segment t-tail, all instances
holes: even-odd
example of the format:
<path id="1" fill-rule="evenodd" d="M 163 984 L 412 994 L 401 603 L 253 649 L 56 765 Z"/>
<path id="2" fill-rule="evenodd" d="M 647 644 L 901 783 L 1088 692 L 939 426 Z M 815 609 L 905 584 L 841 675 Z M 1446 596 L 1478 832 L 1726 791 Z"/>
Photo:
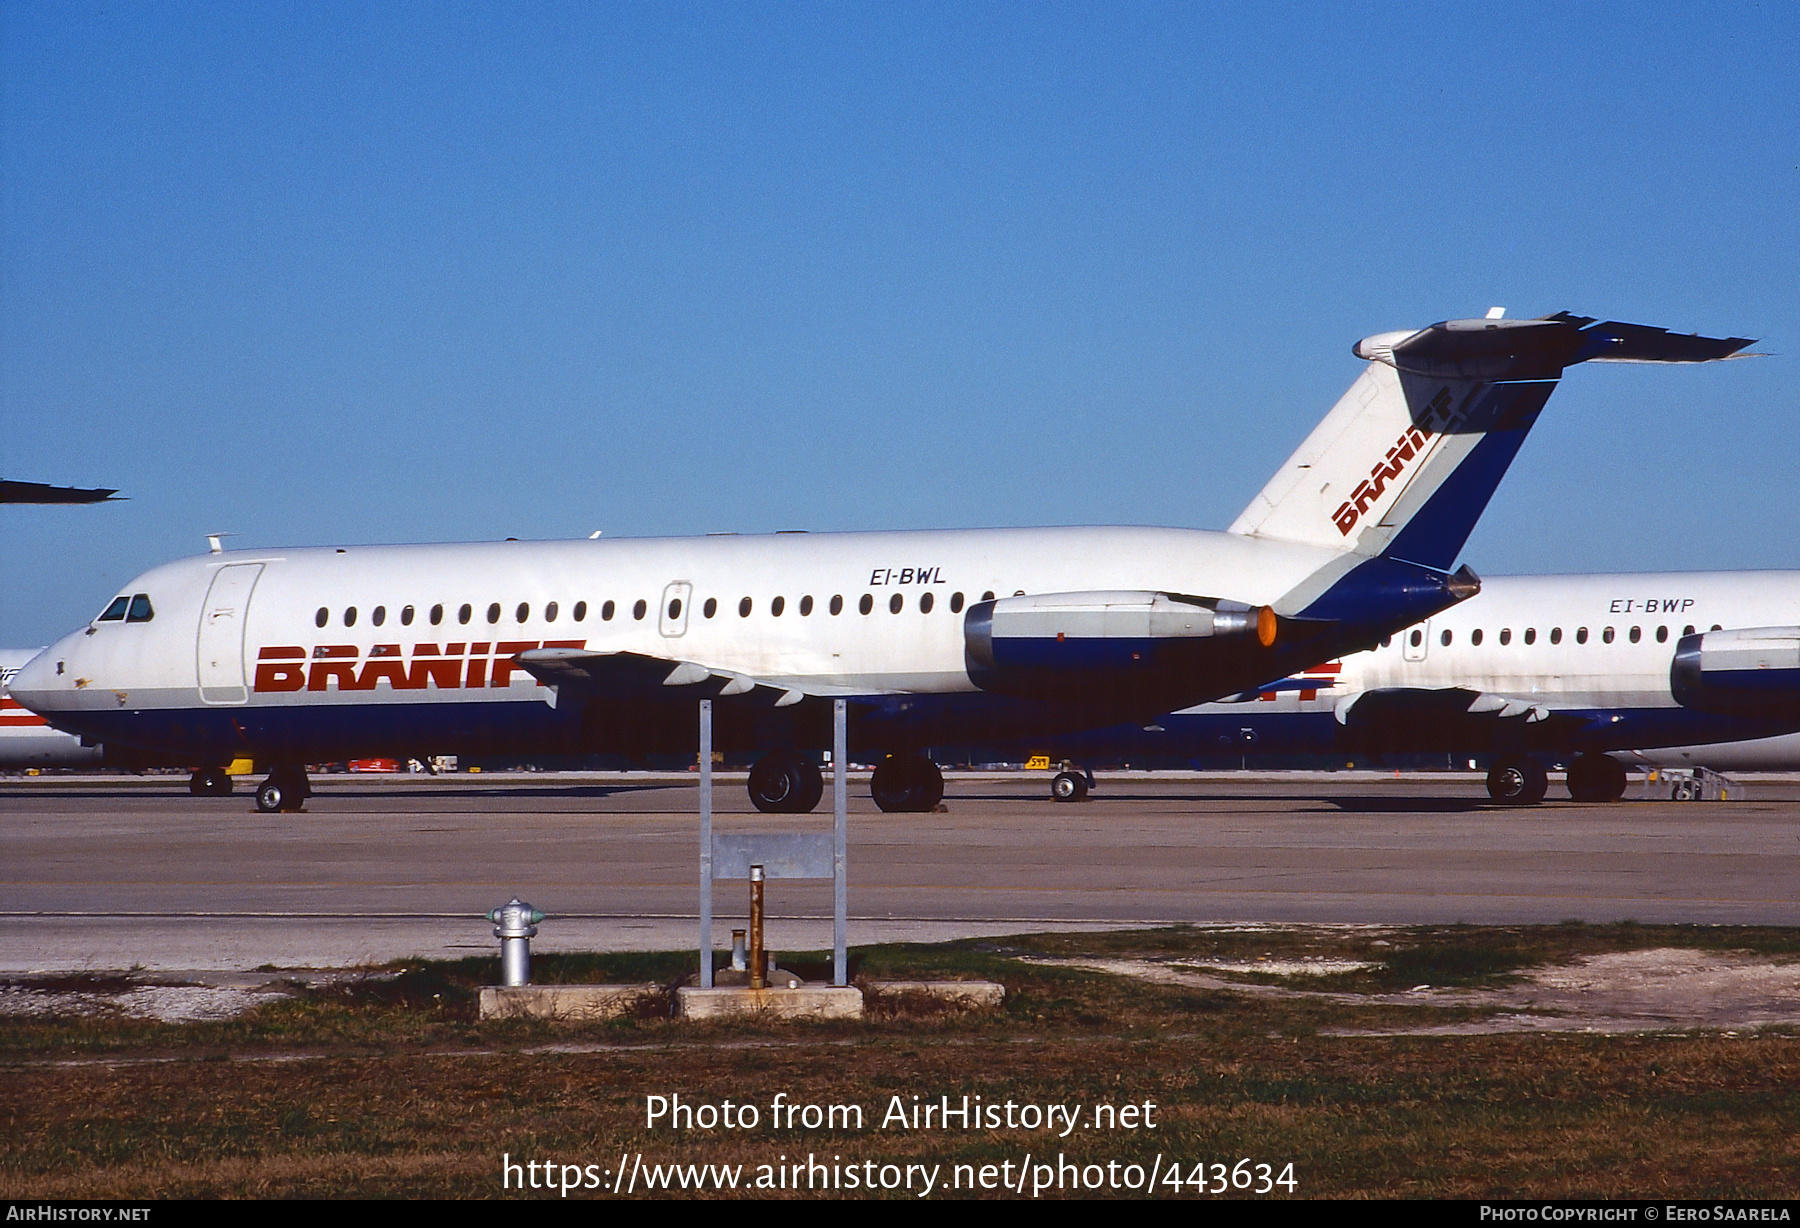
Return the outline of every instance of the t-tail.
<path id="1" fill-rule="evenodd" d="M 1559 313 L 1539 319 L 1505 320 L 1497 308 L 1486 319 L 1446 321 L 1419 330 L 1384 333 L 1365 338 L 1352 348 L 1368 365 L 1341 400 L 1229 528 L 1234 533 L 1333 547 L 1364 558 L 1380 557 L 1444 572 L 1449 570 L 1566 368 L 1585 361 L 1680 363 L 1714 361 L 1735 355 L 1752 341 L 1671 334 L 1668 330 Z"/>

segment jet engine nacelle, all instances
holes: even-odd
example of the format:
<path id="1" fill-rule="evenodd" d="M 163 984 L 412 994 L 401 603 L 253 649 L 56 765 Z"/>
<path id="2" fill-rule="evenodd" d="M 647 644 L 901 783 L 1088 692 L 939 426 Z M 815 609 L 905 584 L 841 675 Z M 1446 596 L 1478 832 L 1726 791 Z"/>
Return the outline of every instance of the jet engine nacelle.
<path id="1" fill-rule="evenodd" d="M 1677 702 L 1691 709 L 1722 715 L 1772 719 L 1800 719 L 1800 627 L 1788 626 L 1715 631 L 1685 636 L 1679 641 L 1670 672 L 1671 691 Z"/>
<path id="2" fill-rule="evenodd" d="M 1031 698 L 1112 703 L 1134 699 L 1154 704 L 1154 696 L 1192 686 L 1194 677 L 1273 644 L 1277 623 L 1273 610 L 1225 600 L 1146 591 L 1095 591 L 1014 596 L 971 605 L 965 620 L 965 658 L 971 679 L 985 690 Z"/>

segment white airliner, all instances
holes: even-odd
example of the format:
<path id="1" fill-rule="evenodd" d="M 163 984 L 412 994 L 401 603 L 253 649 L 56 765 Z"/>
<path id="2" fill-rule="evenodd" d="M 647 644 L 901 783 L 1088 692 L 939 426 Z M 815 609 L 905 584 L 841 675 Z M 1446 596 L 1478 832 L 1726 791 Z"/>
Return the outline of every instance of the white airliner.
<path id="1" fill-rule="evenodd" d="M 1471 571 L 1450 572 L 1469 533 L 1566 367 L 1586 360 L 1692 362 L 1726 358 L 1750 343 L 1573 316 L 1510 321 L 1491 316 L 1372 336 L 1354 346 L 1367 365 L 1346 394 L 1227 531 L 1098 527 L 221 551 L 159 567 L 131 582 L 91 624 L 50 646 L 16 675 L 13 694 L 56 726 L 97 741 L 214 765 L 246 756 L 270 767 L 256 800 L 265 811 L 294 807 L 308 794 L 304 763 L 354 756 L 688 750 L 696 745 L 696 700 L 715 698 L 715 746 L 763 753 L 751 771 L 750 796 L 764 810 L 811 810 L 822 792 L 818 768 L 799 751 L 828 745 L 832 696 L 851 700 L 850 746 L 857 758 L 881 758 L 871 790 L 884 810 L 933 809 L 944 787 L 929 747 L 1143 721 L 1338 657 L 1449 608 L 1479 588 Z"/>
<path id="2" fill-rule="evenodd" d="M 1545 759 L 1569 762 L 1568 789 L 1576 800 L 1615 800 L 1625 791 L 1627 762 L 1740 769 L 1800 767 L 1800 605 L 1800 571 L 1491 577 L 1479 595 L 1361 651 L 1234 697 L 1161 717 L 1149 727 L 1121 727 L 1033 747 L 1056 757 L 1450 753 L 1493 756 L 1487 786 L 1496 800 L 1530 805 L 1546 794 Z M 1079 795 L 1085 780 L 1058 781 L 1060 796 Z"/>

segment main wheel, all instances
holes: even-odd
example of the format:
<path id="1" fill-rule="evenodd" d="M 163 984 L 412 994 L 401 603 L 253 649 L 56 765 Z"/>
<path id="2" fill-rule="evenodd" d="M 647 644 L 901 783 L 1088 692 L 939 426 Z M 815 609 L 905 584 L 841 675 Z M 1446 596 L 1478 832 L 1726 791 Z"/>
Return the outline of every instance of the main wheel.
<path id="1" fill-rule="evenodd" d="M 1609 756 L 1601 754 L 1582 754 L 1571 763 L 1568 772 L 1568 786 L 1572 800 L 1588 802 L 1610 802 L 1619 800 L 1626 790 L 1628 779 L 1624 766 Z"/>
<path id="2" fill-rule="evenodd" d="M 256 791 L 255 800 L 258 810 L 265 813 L 301 810 L 307 797 L 311 795 L 310 784 L 304 771 L 289 768 L 272 771 L 270 775 Z"/>
<path id="3" fill-rule="evenodd" d="M 932 761 L 920 755 L 889 755 L 878 764 L 871 778 L 871 796 L 882 812 L 925 813 L 934 811 L 943 797 L 944 784 L 941 772 Z"/>
<path id="4" fill-rule="evenodd" d="M 1547 775 L 1542 765 L 1536 760 L 1527 756 L 1501 760 L 1492 765 L 1487 778 L 1487 786 L 1491 799 L 1502 804 L 1522 806 L 1539 804 L 1543 800 L 1548 786 Z"/>
<path id="5" fill-rule="evenodd" d="M 759 759 L 750 772 L 747 788 L 752 803 L 762 813 L 808 813 L 814 809 L 822 797 L 823 782 L 819 768 L 808 760 L 790 752 L 774 752 Z"/>
<path id="6" fill-rule="evenodd" d="M 1058 802 L 1077 802 L 1085 799 L 1088 793 L 1086 778 L 1080 773 L 1064 771 L 1058 774 L 1053 778 L 1051 790 L 1053 799 Z"/>

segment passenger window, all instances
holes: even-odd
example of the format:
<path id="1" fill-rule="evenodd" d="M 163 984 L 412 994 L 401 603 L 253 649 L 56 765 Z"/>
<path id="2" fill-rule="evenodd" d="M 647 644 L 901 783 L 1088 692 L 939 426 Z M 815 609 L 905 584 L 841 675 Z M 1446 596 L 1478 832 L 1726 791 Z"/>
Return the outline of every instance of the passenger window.
<path id="1" fill-rule="evenodd" d="M 867 615 L 872 612 L 873 604 L 873 599 L 871 594 L 864 594 L 859 601 L 859 610 L 861 614 Z"/>
<path id="2" fill-rule="evenodd" d="M 771 614 L 775 617 L 780 617 L 784 611 L 785 607 L 785 599 L 781 596 L 776 596 L 771 603 Z"/>
<path id="3" fill-rule="evenodd" d="M 703 605 L 703 614 L 705 618 L 710 619 L 714 617 L 717 611 L 717 599 L 708 597 Z"/>
<path id="4" fill-rule="evenodd" d="M 753 603 L 751 598 L 747 596 L 740 600 L 738 611 L 740 618 L 748 617 L 752 611 L 753 607 Z"/>
<path id="5" fill-rule="evenodd" d="M 1615 631 L 1613 627 L 1609 626 L 1602 631 L 1602 639 L 1603 643 L 1610 644 L 1614 642 L 1615 636 Z"/>
<path id="6" fill-rule="evenodd" d="M 834 616 L 841 614 L 843 607 L 843 599 L 841 595 L 834 595 L 829 602 L 829 613 Z"/>
<path id="7" fill-rule="evenodd" d="M 601 617 L 603 621 L 611 621 L 615 613 L 615 602 L 609 599 L 603 603 L 601 611 Z"/>
<path id="8" fill-rule="evenodd" d="M 465 625 L 471 621 L 472 615 L 472 605 L 464 603 L 460 608 L 458 614 L 458 622 Z"/>
<path id="9" fill-rule="evenodd" d="M 1586 644 L 1588 637 L 1588 629 L 1584 626 L 1577 629 L 1576 636 L 1576 640 L 1577 644 Z"/>
<path id="10" fill-rule="evenodd" d="M 1391 646 L 1393 635 L 1383 636 L 1380 642 L 1380 648 L 1387 648 Z"/>
<path id="11" fill-rule="evenodd" d="M 812 613 L 814 606 L 814 601 L 811 595 L 803 595 L 799 603 L 798 609 L 801 616 L 806 617 Z"/>
<path id="12" fill-rule="evenodd" d="M 434 604 L 429 614 L 429 621 L 432 626 L 440 625 L 442 621 L 444 610 L 443 604 Z"/>
<path id="13" fill-rule="evenodd" d="M 982 596 L 982 601 L 990 601 L 994 600 L 996 595 L 993 591 L 989 590 L 984 592 Z"/>
<path id="14" fill-rule="evenodd" d="M 1524 633 L 1523 640 L 1524 644 L 1528 646 L 1533 645 L 1536 639 L 1536 632 L 1535 628 L 1527 628 Z"/>
<path id="15" fill-rule="evenodd" d="M 415 612 L 413 605 L 406 605 L 401 612 L 400 621 L 403 626 L 410 626 L 414 620 Z"/>
<path id="16" fill-rule="evenodd" d="M 960 592 L 954 592 L 950 601 L 950 609 L 952 613 L 961 613 L 964 603 L 964 595 Z"/>
<path id="17" fill-rule="evenodd" d="M 1656 631 L 1656 642 L 1661 643 L 1665 643 L 1668 638 L 1668 629 L 1666 625 L 1660 625 Z"/>
<path id="18" fill-rule="evenodd" d="M 530 608 L 528 603 L 520 603 L 516 609 L 515 613 L 517 622 L 522 624 L 528 621 Z"/>
<path id="19" fill-rule="evenodd" d="M 96 621 L 123 621 L 126 615 L 131 600 L 128 596 L 121 595 L 113 600 Z M 320 614 L 325 615 L 325 611 L 321 609 Z M 323 626 L 323 620 L 318 625 Z"/>
<path id="20" fill-rule="evenodd" d="M 1637 626 L 1633 626 L 1630 630 L 1629 635 L 1629 641 L 1634 644 L 1641 642 L 1642 633 L 1641 628 Z"/>
<path id="21" fill-rule="evenodd" d="M 324 607 L 320 607 L 316 613 L 315 618 L 315 625 L 320 628 L 326 627 L 329 617 L 329 613 L 328 609 Z M 120 597 L 119 601 L 123 602 L 128 599 Z"/>
<path id="22" fill-rule="evenodd" d="M 1480 629 L 1476 629 L 1471 632 L 1470 641 L 1472 646 L 1479 646 L 1483 640 L 1483 631 Z"/>
<path id="23" fill-rule="evenodd" d="M 1722 630 L 1721 624 L 1713 624 L 1709 630 L 1716 632 Z M 136 599 L 134 597 L 133 613 L 132 620 L 136 621 Z"/>
<path id="24" fill-rule="evenodd" d="M 372 611 L 371 618 L 371 624 L 378 627 L 385 624 L 386 614 L 385 606 L 378 606 Z"/>
<path id="25" fill-rule="evenodd" d="M 647 602 L 643 599 L 639 599 L 634 603 L 633 610 L 633 616 L 635 620 L 641 621 L 645 616 L 647 612 Z"/>
<path id="26" fill-rule="evenodd" d="M 927 592 L 921 595 L 919 602 L 920 613 L 929 614 L 933 608 L 934 604 L 934 594 Z"/>
<path id="27" fill-rule="evenodd" d="M 903 609 L 904 599 L 902 593 L 896 593 L 890 598 L 889 607 L 891 613 L 896 614 L 900 613 Z"/>
<path id="28" fill-rule="evenodd" d="M 1420 646 L 1423 641 L 1423 631 L 1415 629 L 1411 632 L 1409 637 L 1411 646 L 1416 647 Z"/>
<path id="29" fill-rule="evenodd" d="M 559 606 L 557 602 L 549 602 L 544 609 L 544 617 L 545 621 L 550 622 L 556 621 L 559 611 Z"/>
<path id="30" fill-rule="evenodd" d="M 1441 645 L 1447 647 L 1452 643 L 1452 630 L 1446 629 L 1441 632 L 1440 641 Z"/>
<path id="31" fill-rule="evenodd" d="M 1508 628 L 1502 628 L 1499 633 L 1499 643 L 1503 646 L 1509 645 L 1511 641 L 1511 630 Z"/>
<path id="32" fill-rule="evenodd" d="M 1551 630 L 1549 638 L 1552 645 L 1560 644 L 1562 638 L 1562 630 L 1559 626 Z"/>
<path id="33" fill-rule="evenodd" d="M 668 617 L 671 621 L 679 619 L 681 615 L 682 603 L 680 598 L 675 598 L 670 601 L 668 608 Z"/>
<path id="34" fill-rule="evenodd" d="M 587 613 L 587 603 L 584 601 L 578 601 L 575 605 L 573 611 L 573 620 L 579 622 L 584 621 Z"/>
<path id="35" fill-rule="evenodd" d="M 501 606 L 498 602 L 490 604 L 487 611 L 487 621 L 490 625 L 499 623 L 501 615 Z"/>
<path id="36" fill-rule="evenodd" d="M 1692 624 L 1684 626 L 1683 635 L 1686 636 L 1694 635 L 1696 629 Z"/>
<path id="37" fill-rule="evenodd" d="M 356 607 L 348 607 L 345 611 L 343 617 L 343 622 L 346 627 L 350 627 L 354 626 L 357 620 L 358 614 Z"/>

